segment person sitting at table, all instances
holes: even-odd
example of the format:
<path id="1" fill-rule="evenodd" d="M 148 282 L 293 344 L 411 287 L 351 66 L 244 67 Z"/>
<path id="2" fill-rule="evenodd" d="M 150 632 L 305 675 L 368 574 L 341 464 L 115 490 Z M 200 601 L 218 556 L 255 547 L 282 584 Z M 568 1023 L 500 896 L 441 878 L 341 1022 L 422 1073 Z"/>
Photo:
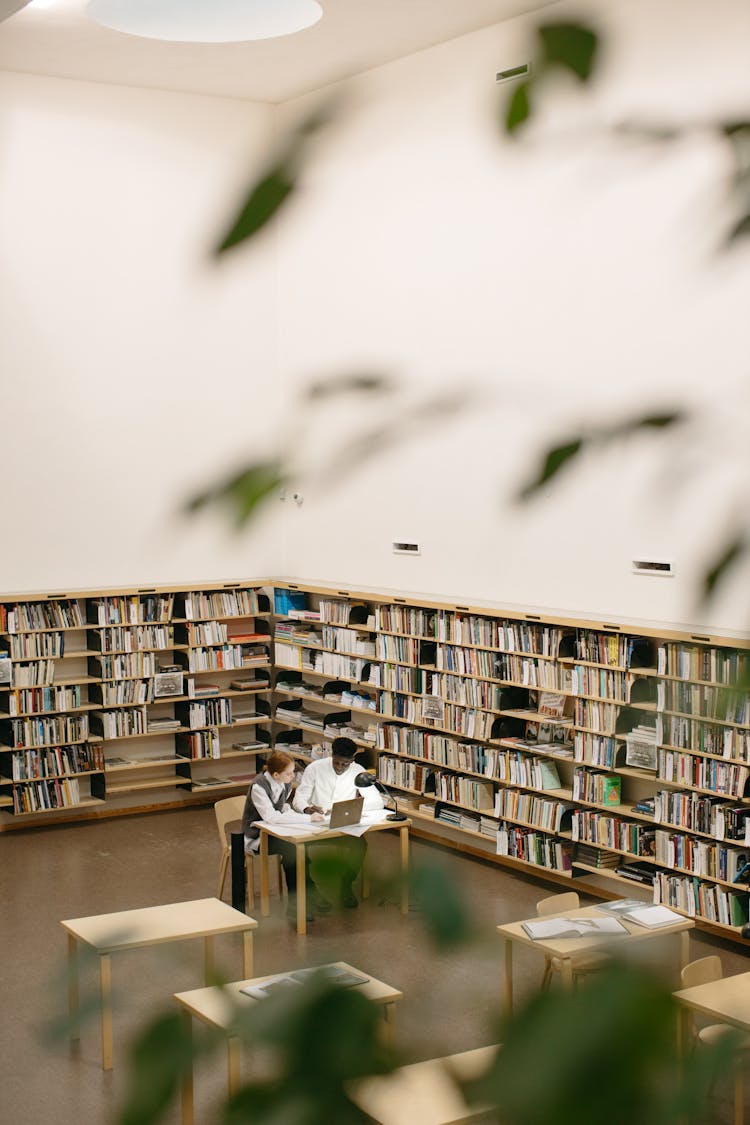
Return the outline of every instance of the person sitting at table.
<path id="1" fill-rule="evenodd" d="M 355 778 L 365 771 L 353 760 L 358 749 L 352 739 L 339 737 L 332 742 L 332 756 L 314 761 L 305 768 L 293 800 L 294 807 L 302 814 L 329 814 L 333 804 L 360 796 L 364 798 L 363 812 L 382 810 L 384 806 L 380 793 L 373 787 L 359 789 L 355 784 Z M 335 839 L 325 840 L 310 846 L 312 871 L 314 882 L 323 881 L 326 871 L 335 870 L 341 905 L 355 908 L 358 904 L 352 885 L 364 862 L 367 845 L 363 836 L 339 835 Z"/>
<path id="2" fill-rule="evenodd" d="M 260 830 L 256 825 L 261 821 L 272 825 L 293 824 L 308 825 L 312 822 L 322 822 L 324 817 L 313 809 L 308 813 L 301 813 L 294 810 L 290 802 L 294 777 L 294 759 L 283 751 L 274 750 L 266 760 L 264 771 L 255 778 L 248 789 L 242 820 L 242 828 L 245 838 L 245 851 L 249 854 L 258 853 L 260 844 Z M 292 841 L 269 835 L 268 842 L 269 854 L 278 854 L 284 871 L 288 893 L 287 914 L 291 922 L 296 922 L 296 896 L 297 882 L 296 849 Z M 313 903 L 313 899 L 308 898 L 308 902 Z"/>

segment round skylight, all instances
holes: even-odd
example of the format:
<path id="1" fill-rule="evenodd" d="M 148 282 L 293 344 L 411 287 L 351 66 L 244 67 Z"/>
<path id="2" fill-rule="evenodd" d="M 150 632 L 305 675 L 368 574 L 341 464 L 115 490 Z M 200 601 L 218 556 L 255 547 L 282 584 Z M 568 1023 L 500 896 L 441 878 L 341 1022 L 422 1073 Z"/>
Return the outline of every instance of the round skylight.
<path id="1" fill-rule="evenodd" d="M 293 34 L 312 26 L 323 16 L 322 7 L 314 0 L 89 0 L 86 11 L 89 18 L 102 26 L 125 33 L 154 39 L 184 42 L 219 43 L 266 39 Z"/>

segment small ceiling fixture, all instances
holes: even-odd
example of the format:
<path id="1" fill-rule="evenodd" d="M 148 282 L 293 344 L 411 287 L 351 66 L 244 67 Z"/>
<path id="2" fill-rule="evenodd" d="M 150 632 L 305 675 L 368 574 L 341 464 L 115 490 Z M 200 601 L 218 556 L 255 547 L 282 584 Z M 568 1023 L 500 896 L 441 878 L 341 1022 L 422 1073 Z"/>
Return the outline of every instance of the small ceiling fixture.
<path id="1" fill-rule="evenodd" d="M 293 34 L 312 26 L 323 16 L 322 7 L 314 0 L 90 0 L 85 11 L 91 20 L 110 29 L 142 37 L 179 42 L 222 43 L 267 39 Z"/>

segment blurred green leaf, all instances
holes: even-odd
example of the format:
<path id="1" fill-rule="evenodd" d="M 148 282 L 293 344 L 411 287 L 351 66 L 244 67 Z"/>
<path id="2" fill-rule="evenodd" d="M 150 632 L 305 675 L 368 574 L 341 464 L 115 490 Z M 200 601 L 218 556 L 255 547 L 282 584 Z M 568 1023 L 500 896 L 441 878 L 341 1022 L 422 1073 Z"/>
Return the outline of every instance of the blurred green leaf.
<path id="1" fill-rule="evenodd" d="M 747 552 L 749 544 L 746 533 L 738 533 L 730 542 L 723 547 L 716 560 L 706 573 L 703 582 L 703 598 L 704 602 L 708 601 L 714 593 L 718 585 L 725 576 L 728 570 Z"/>
<path id="2" fill-rule="evenodd" d="M 161 1016 L 149 1024 L 133 1045 L 129 1059 L 130 1071 L 127 1101 L 118 1119 L 120 1125 L 151 1125 L 159 1120 L 174 1098 L 184 1075 L 191 1072 L 194 1057 L 217 1045 L 220 1040 L 218 1035 L 211 1035 L 204 1031 L 194 1038 L 178 1013 Z"/>
<path id="3" fill-rule="evenodd" d="M 676 1121 L 676 1108 L 680 1101 L 680 1071 L 675 1024 L 675 1005 L 668 991 L 643 971 L 613 962 L 612 968 L 597 974 L 577 990 L 536 994 L 524 1010 L 500 1028 L 502 1046 L 486 1075 L 465 1088 L 472 1103 L 489 1102 L 499 1107 L 503 1125 L 628 1125 Z M 702 1094 L 706 1092 L 708 1075 L 702 1073 Z M 696 1099 L 701 1090 L 693 1088 L 690 1094 Z"/>
<path id="4" fill-rule="evenodd" d="M 384 376 L 373 374 L 352 374 L 343 376 L 333 377 L 310 384 L 303 397 L 312 400 L 320 400 L 350 393 L 359 394 L 382 394 L 392 392 L 395 388 L 395 383 L 390 379 Z"/>
<path id="5" fill-rule="evenodd" d="M 597 58 L 599 37 L 593 29 L 581 23 L 551 23 L 540 26 L 537 33 L 540 42 L 542 63 L 542 67 L 561 67 L 572 72 L 581 82 L 587 82 L 592 75 Z"/>
<path id="6" fill-rule="evenodd" d="M 541 468 L 536 476 L 531 479 L 519 492 L 518 498 L 524 501 L 528 499 L 541 489 L 545 483 L 557 475 L 560 470 L 577 456 L 583 448 L 585 443 L 583 437 L 578 437 L 548 450 L 544 457 Z"/>
<path id="7" fill-rule="evenodd" d="M 473 933 L 469 908 L 459 882 L 441 865 L 422 861 L 413 865 L 410 875 L 410 896 L 422 912 L 425 925 L 432 940 L 440 948 L 452 947 L 468 940 Z"/>
<path id="8" fill-rule="evenodd" d="M 729 229 L 726 240 L 729 245 L 741 239 L 750 235 L 750 210 L 742 217 Z"/>
<path id="9" fill-rule="evenodd" d="M 262 1125 L 355 1125 L 368 1119 L 350 1100 L 345 1086 L 353 1080 L 373 1074 L 388 1073 L 396 1061 L 380 1041 L 381 1009 L 358 992 L 331 986 L 321 974 L 299 988 L 273 995 L 240 1014 L 235 1028 L 246 1042 L 275 1049 L 276 1063 L 272 1076 L 249 1083 L 231 1102 L 226 1117 L 227 1125 L 243 1125 L 247 1120 Z"/>
<path id="10" fill-rule="evenodd" d="M 286 481 L 286 475 L 280 461 L 268 461 L 251 464 L 215 485 L 189 499 L 185 505 L 185 511 L 190 515 L 212 504 L 225 504 L 230 510 L 238 527 L 246 524 L 259 506 L 273 494 L 279 491 Z"/>
<path id="11" fill-rule="evenodd" d="M 297 187 L 297 175 L 291 161 L 286 160 L 275 167 L 268 170 L 252 187 L 238 214 L 216 248 L 216 255 L 220 254 L 255 235 L 269 222 Z"/>
<path id="12" fill-rule="evenodd" d="M 272 160 L 256 181 L 250 185 L 238 210 L 214 251 L 217 256 L 254 236 L 271 221 L 297 188 L 306 157 L 310 139 L 335 119 L 341 104 L 341 95 L 335 94 L 316 107 L 287 137 L 280 154 Z"/>
<path id="13" fill-rule="evenodd" d="M 678 410 L 649 414 L 628 419 L 609 427 L 604 427 L 594 433 L 594 438 L 599 441 L 629 435 L 643 429 L 664 429 L 683 422 L 688 418 L 687 413 Z"/>
<path id="14" fill-rule="evenodd" d="M 531 110 L 530 100 L 531 80 L 526 80 L 516 85 L 506 107 L 505 118 L 505 129 L 510 134 L 516 132 L 529 118 Z"/>

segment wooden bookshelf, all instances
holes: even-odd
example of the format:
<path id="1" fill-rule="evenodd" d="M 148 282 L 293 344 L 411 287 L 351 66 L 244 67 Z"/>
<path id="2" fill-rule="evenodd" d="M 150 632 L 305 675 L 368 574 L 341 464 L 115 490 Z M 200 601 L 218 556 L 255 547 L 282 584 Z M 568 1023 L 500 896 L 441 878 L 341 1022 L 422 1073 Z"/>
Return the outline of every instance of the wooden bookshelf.
<path id="1" fill-rule="evenodd" d="M 208 726 L 194 721 L 201 707 L 209 720 L 217 716 L 210 763 L 212 775 L 226 775 L 226 787 L 236 790 L 242 784 L 228 776 L 241 756 L 251 762 L 270 745 L 269 717 L 270 665 L 270 630 L 262 615 L 271 607 L 259 581 L 180 587 L 97 590 L 0 598 L 0 655 L 0 687 L 0 830 L 33 823 L 36 817 L 68 819 L 132 810 L 132 794 L 148 793 L 150 809 L 192 803 L 185 794 L 210 794 L 212 787 L 199 784 L 203 761 L 180 749 L 179 737 L 189 737 Z M 262 748 L 252 754 L 235 750 L 231 743 L 250 738 L 250 731 Z M 231 680 L 253 679 L 251 690 L 234 690 Z"/>
<path id="2" fill-rule="evenodd" d="M 276 745 L 311 756 L 327 752 L 337 733 L 352 737 L 369 765 L 426 835 L 505 864 L 602 894 L 636 884 L 622 869 L 632 863 L 657 899 L 691 916 L 704 928 L 737 939 L 748 909 L 748 886 L 733 881 L 750 849 L 750 699 L 730 695 L 738 676 L 749 682 L 750 640 L 535 614 L 312 585 L 277 583 L 274 622 L 274 725 Z M 620 802 L 601 801 L 596 777 L 620 779 Z M 605 866 L 586 863 L 584 845 L 600 850 Z M 645 768 L 634 752 L 644 744 L 654 760 Z M 301 717 L 296 721 L 288 700 L 299 702 Z M 544 785 L 539 762 L 549 763 Z M 656 800 L 654 813 L 641 803 Z M 626 761 L 631 741 L 635 762 Z M 551 699 L 560 713 L 548 713 Z"/>

